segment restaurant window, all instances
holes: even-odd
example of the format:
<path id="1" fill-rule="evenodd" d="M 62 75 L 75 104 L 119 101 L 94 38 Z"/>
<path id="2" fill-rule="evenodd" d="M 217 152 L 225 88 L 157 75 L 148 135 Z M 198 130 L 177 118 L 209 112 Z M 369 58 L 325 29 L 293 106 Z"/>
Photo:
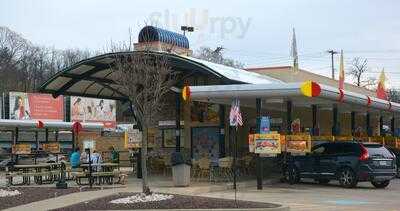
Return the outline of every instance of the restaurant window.
<path id="1" fill-rule="evenodd" d="M 173 148 L 176 147 L 176 142 L 175 133 L 176 129 L 174 128 L 165 128 L 167 129 L 162 129 L 162 139 L 163 147 L 169 148 Z M 184 147 L 184 131 L 182 128 L 180 131 L 180 144 L 181 148 Z"/>
<path id="2" fill-rule="evenodd" d="M 205 123 L 218 124 L 219 122 L 219 106 L 218 104 L 214 104 L 201 102 L 193 102 L 191 106 L 191 121 L 194 123 Z"/>

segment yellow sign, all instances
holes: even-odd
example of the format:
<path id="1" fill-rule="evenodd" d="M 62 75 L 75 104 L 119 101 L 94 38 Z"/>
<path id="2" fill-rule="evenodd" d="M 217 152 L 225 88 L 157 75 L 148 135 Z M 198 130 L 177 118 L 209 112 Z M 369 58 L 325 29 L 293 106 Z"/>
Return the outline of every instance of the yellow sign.
<path id="1" fill-rule="evenodd" d="M 281 147 L 280 138 L 281 138 L 280 134 L 255 134 L 253 135 L 254 139 L 254 152 L 260 154 L 277 154 L 281 153 Z"/>
<path id="2" fill-rule="evenodd" d="M 12 146 L 12 153 L 15 154 L 19 155 L 20 154 L 31 154 L 31 145 L 29 144 L 16 144 Z"/>
<path id="3" fill-rule="evenodd" d="M 42 149 L 47 152 L 54 153 L 60 153 L 60 144 L 58 143 L 46 143 L 42 144 Z"/>
<path id="4" fill-rule="evenodd" d="M 286 135 L 285 138 L 286 143 L 285 144 L 286 150 L 287 152 L 296 153 L 301 153 L 310 152 L 311 150 L 311 136 L 309 135 Z"/>

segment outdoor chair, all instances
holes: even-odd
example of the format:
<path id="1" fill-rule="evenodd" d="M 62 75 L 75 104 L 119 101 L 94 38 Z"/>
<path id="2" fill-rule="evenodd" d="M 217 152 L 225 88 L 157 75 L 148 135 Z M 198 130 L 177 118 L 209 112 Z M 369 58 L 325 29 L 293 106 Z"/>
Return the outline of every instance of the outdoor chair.
<path id="1" fill-rule="evenodd" d="M 250 175 L 251 173 L 251 172 L 253 165 L 252 166 L 253 157 L 251 155 L 247 155 L 243 157 L 242 158 L 240 161 L 240 173 L 243 175 Z"/>
<path id="2" fill-rule="evenodd" d="M 172 170 L 171 159 L 171 155 L 169 154 L 168 156 L 167 154 L 164 158 L 163 156 L 164 168 L 163 170 L 164 176 L 167 176 L 168 172 L 171 172 Z"/>
<path id="3" fill-rule="evenodd" d="M 199 167 L 198 160 L 192 159 L 191 175 L 192 178 L 196 178 L 198 175 L 200 169 Z"/>
<path id="4" fill-rule="evenodd" d="M 224 181 L 232 181 L 233 179 L 233 168 L 232 170 L 233 158 L 231 157 L 223 157 L 225 158 L 220 158 L 218 164 L 218 177 Z"/>
<path id="5" fill-rule="evenodd" d="M 208 181 L 211 181 L 210 166 L 210 159 L 208 158 L 200 158 L 198 162 L 198 168 L 199 166 L 197 181 L 199 181 L 200 179 L 207 178 L 208 176 Z"/>

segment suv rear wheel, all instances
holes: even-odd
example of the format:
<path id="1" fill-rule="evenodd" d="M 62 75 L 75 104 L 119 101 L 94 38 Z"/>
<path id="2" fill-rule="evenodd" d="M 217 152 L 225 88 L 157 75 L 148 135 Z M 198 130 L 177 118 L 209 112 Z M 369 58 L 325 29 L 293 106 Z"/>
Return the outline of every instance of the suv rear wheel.
<path id="1" fill-rule="evenodd" d="M 358 182 L 355 173 L 349 168 L 343 168 L 338 174 L 338 179 L 341 186 L 347 188 L 352 188 L 356 186 Z"/>
<path id="2" fill-rule="evenodd" d="M 375 181 L 371 181 L 371 184 L 376 188 L 385 188 L 390 184 L 390 180 L 386 180 L 386 181 L 377 182 Z"/>
<path id="3" fill-rule="evenodd" d="M 294 184 L 300 182 L 300 176 L 298 171 L 296 167 L 292 166 L 290 166 L 286 168 L 284 174 L 285 174 L 284 177 L 286 181 L 290 184 Z"/>

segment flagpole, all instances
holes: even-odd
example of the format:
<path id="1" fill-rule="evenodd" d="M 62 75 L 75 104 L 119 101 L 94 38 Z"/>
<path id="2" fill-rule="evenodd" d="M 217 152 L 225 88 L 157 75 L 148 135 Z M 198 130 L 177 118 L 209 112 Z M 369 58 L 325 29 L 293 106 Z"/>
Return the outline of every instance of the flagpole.
<path id="1" fill-rule="evenodd" d="M 237 183 L 236 185 L 237 181 L 236 182 L 237 178 L 237 167 L 236 163 L 237 159 L 237 126 L 235 129 L 234 146 L 234 151 L 233 164 L 234 176 L 233 181 L 233 185 L 235 193 L 235 203 L 237 206 Z"/>

